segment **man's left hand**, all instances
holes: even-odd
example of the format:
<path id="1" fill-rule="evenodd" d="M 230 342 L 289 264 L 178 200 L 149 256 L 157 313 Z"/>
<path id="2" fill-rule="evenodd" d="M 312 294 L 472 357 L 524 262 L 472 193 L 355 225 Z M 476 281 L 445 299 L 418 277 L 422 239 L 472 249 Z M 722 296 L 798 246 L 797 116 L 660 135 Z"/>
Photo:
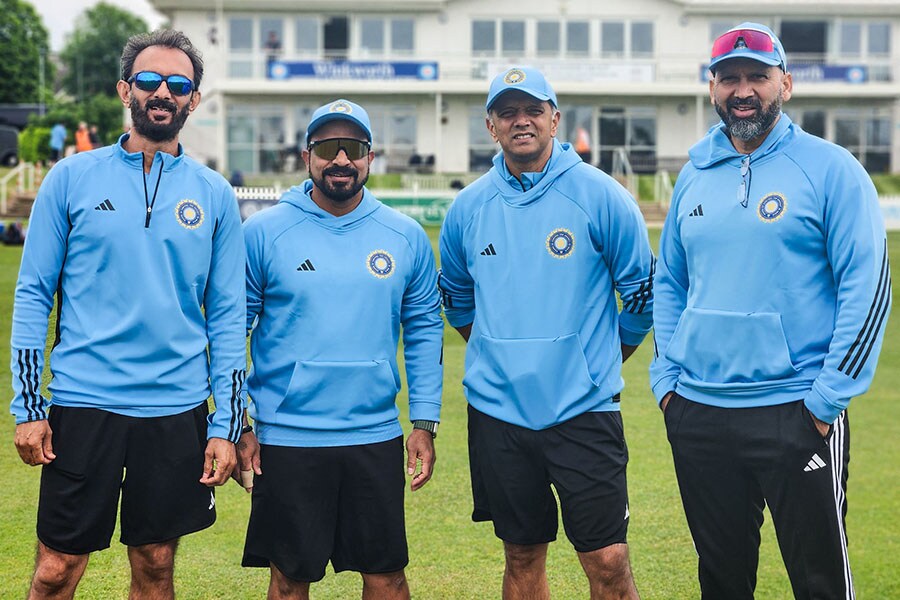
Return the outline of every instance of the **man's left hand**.
<path id="1" fill-rule="evenodd" d="M 436 458 L 433 437 L 430 432 L 420 429 L 413 429 L 406 442 L 406 447 L 408 456 L 407 465 L 407 474 L 412 476 L 411 491 L 415 492 L 426 484 L 431 478 Z M 416 465 L 421 460 L 420 470 L 416 474 Z"/>
<path id="2" fill-rule="evenodd" d="M 203 484 L 209 486 L 220 486 L 227 482 L 237 462 L 234 443 L 221 438 L 210 438 L 206 447 L 203 474 L 199 481 Z"/>
<path id="3" fill-rule="evenodd" d="M 812 417 L 814 423 L 818 431 L 823 438 L 827 437 L 831 429 L 831 425 L 818 419 L 816 416 L 811 413 L 810 414 Z"/>

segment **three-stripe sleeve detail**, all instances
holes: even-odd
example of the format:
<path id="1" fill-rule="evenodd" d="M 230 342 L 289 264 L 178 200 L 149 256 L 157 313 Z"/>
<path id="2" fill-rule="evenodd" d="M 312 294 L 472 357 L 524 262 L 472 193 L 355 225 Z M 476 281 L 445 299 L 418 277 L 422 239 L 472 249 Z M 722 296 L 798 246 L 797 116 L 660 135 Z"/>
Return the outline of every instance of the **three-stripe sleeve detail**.
<path id="1" fill-rule="evenodd" d="M 887 250 L 887 243 L 885 239 L 883 258 L 878 282 L 874 296 L 865 320 L 855 340 L 840 364 L 838 370 L 855 379 L 859 376 L 878 338 L 878 334 L 885 320 L 890 302 L 891 288 L 891 280 Z"/>
<path id="2" fill-rule="evenodd" d="M 243 369 L 235 369 L 232 373 L 232 386 L 230 399 L 231 417 L 229 425 L 228 439 L 236 442 L 239 438 L 239 434 L 241 427 L 242 412 L 241 407 L 241 394 L 243 387 L 245 372 Z"/>
<path id="3" fill-rule="evenodd" d="M 229 427 L 227 439 L 236 443 L 240 436 L 242 414 L 242 403 L 241 396 L 245 375 L 245 370 L 241 369 L 235 369 L 232 373 L 232 381 L 230 405 L 232 412 Z"/>
<path id="4" fill-rule="evenodd" d="M 38 359 L 38 349 L 17 349 L 17 354 L 18 378 L 22 388 L 22 396 L 28 422 L 47 419 L 46 413 L 40 393 L 40 377 Z"/>
<path id="5" fill-rule="evenodd" d="M 653 283 L 656 267 L 656 259 L 654 256 L 651 262 L 650 273 L 647 279 L 642 282 L 637 292 L 625 302 L 624 300 L 622 310 L 630 313 L 643 313 L 649 300 L 653 297 Z"/>
<path id="6" fill-rule="evenodd" d="M 441 301 L 444 308 L 453 308 L 452 298 L 449 293 L 444 290 L 441 285 L 441 281 L 444 277 L 440 271 L 438 274 L 438 283 L 437 283 L 441 298 Z"/>

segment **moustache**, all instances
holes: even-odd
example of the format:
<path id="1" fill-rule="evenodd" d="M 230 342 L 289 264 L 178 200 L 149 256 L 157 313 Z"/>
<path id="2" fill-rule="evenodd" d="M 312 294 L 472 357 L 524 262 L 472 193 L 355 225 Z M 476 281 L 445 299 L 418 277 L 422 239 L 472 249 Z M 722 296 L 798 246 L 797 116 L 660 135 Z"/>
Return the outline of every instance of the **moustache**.
<path id="1" fill-rule="evenodd" d="M 758 110 L 762 108 L 761 103 L 757 98 L 746 98 L 742 99 L 729 99 L 726 106 L 730 109 L 742 109 L 753 108 Z"/>
<path id="2" fill-rule="evenodd" d="M 147 100 L 144 107 L 146 111 L 157 109 L 165 110 L 171 113 L 175 113 L 177 110 L 177 106 L 173 103 L 163 99 L 156 98 Z"/>
<path id="3" fill-rule="evenodd" d="M 323 171 L 323 175 L 329 176 L 342 177 L 355 177 L 358 175 L 358 171 L 354 169 L 342 167 L 331 167 Z"/>

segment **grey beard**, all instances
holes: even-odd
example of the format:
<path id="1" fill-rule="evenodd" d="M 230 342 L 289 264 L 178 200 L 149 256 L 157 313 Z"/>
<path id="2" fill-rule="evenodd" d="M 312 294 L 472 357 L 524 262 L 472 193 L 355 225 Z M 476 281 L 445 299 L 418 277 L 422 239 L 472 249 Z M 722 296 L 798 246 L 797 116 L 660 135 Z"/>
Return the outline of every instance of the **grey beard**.
<path id="1" fill-rule="evenodd" d="M 746 118 L 739 118 L 732 115 L 727 109 L 724 110 L 716 103 L 716 111 L 726 126 L 726 131 L 730 137 L 743 141 L 749 141 L 757 139 L 765 134 L 772 126 L 780 114 L 783 102 L 779 94 L 767 109 L 761 110 L 754 116 Z"/>

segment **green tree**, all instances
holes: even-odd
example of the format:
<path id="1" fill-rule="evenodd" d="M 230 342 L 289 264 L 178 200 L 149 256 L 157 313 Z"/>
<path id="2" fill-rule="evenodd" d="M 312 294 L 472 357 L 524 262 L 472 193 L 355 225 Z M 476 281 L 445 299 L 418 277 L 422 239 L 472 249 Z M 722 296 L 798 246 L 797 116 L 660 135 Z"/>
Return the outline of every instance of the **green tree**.
<path id="1" fill-rule="evenodd" d="M 29 2 L 22 0 L 0 0 L 0 66 L 0 103 L 37 103 L 42 100 L 40 92 L 41 70 L 43 65 L 45 82 L 52 81 L 53 75 L 52 65 L 46 59 L 49 49 L 48 33 L 35 9 Z"/>
<path id="2" fill-rule="evenodd" d="M 98 94 L 112 96 L 116 94 L 115 83 L 120 77 L 120 66 L 119 62 L 123 47 L 130 36 L 149 31 L 145 21 L 124 9 L 102 2 L 80 14 L 75 29 L 59 56 L 68 69 L 63 81 L 63 87 L 68 93 L 79 100 Z"/>

